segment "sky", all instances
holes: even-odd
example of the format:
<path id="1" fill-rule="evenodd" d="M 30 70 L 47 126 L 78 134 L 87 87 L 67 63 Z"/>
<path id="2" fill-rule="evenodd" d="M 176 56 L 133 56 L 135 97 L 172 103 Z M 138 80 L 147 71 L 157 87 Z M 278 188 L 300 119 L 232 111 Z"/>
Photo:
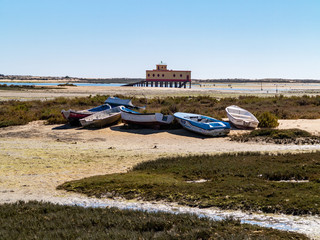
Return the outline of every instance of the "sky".
<path id="1" fill-rule="evenodd" d="M 0 0 L 0 74 L 17 75 L 85 77 L 100 78 L 144 78 L 147 70 L 155 69 L 155 65 L 163 61 L 168 65 L 168 69 L 181 70 L 191 70 L 192 79 L 247 78 L 254 79 L 269 78 L 320 79 L 320 0 L 152 0 Z"/>

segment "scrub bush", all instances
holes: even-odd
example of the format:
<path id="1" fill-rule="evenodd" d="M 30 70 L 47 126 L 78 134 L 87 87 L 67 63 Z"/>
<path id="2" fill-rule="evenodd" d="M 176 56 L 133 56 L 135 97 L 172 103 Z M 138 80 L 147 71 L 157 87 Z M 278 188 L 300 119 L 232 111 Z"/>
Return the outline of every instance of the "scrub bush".
<path id="1" fill-rule="evenodd" d="M 274 128 L 278 126 L 279 125 L 278 120 L 278 118 L 273 114 L 269 112 L 265 112 L 258 116 L 259 123 L 258 127 L 263 128 Z"/>

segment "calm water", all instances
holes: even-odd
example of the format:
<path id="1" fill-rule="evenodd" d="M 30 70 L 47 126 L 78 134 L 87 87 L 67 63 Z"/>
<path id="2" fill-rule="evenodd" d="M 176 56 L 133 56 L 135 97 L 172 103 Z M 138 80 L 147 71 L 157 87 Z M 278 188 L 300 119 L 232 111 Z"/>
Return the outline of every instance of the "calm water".
<path id="1" fill-rule="evenodd" d="M 41 82 L 37 83 L 23 82 L 24 83 L 18 82 L 0 82 L 0 86 L 1 84 L 14 85 L 30 86 L 34 85 L 35 86 L 56 86 L 63 83 L 45 83 Z M 121 86 L 125 84 L 115 83 L 105 83 L 107 84 L 99 83 L 71 83 L 77 86 Z"/>
<path id="2" fill-rule="evenodd" d="M 293 92 L 302 90 L 313 89 L 320 89 L 320 84 L 314 83 L 309 84 L 305 83 L 297 83 L 293 85 L 289 84 L 266 84 L 262 86 L 262 90 L 260 87 L 256 88 L 248 88 L 248 86 L 256 85 L 261 86 L 258 84 L 247 83 L 239 84 L 223 84 L 216 83 L 218 84 L 204 84 L 201 86 L 197 84 L 192 85 L 192 89 L 214 90 L 226 92 L 236 92 L 259 93 L 272 93 Z M 0 84 L 14 85 L 31 86 L 31 85 L 38 86 L 56 86 L 62 83 L 52 83 L 40 82 L 36 83 L 26 82 L 21 83 L 15 82 L 0 82 Z M 123 86 L 123 83 L 71 83 L 77 86 L 109 86 L 114 87 Z"/>

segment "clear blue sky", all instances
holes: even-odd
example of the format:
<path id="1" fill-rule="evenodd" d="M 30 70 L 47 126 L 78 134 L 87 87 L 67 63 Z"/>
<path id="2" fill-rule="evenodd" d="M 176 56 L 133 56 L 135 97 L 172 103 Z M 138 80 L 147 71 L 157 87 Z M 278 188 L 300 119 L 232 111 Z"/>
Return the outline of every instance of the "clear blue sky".
<path id="1" fill-rule="evenodd" d="M 277 78 L 320 79 L 320 0 L 163 0 L 159 1 L 145 0 L 0 0 L 0 74 L 90 77 L 145 77 L 145 69 L 152 69 L 161 61 L 167 62 L 169 69 L 192 70 L 192 78 Z"/>

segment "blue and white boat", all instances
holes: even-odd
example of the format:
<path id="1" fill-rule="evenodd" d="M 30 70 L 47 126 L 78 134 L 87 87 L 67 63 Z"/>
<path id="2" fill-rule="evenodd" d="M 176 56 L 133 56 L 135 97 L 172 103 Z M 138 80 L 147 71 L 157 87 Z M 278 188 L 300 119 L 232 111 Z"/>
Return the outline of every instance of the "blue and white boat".
<path id="1" fill-rule="evenodd" d="M 108 97 L 108 98 L 105 102 L 105 104 L 108 104 L 112 106 L 112 107 L 123 106 L 130 109 L 136 108 L 134 109 L 142 109 L 146 107 L 139 107 L 132 104 L 132 100 L 130 99 L 121 99 L 117 97 Z"/>
<path id="2" fill-rule="evenodd" d="M 178 112 L 173 115 L 182 126 L 184 128 L 191 131 L 201 134 L 209 136 L 222 136 L 227 135 L 230 131 L 230 124 L 226 122 L 215 119 L 210 117 L 197 114 Z"/>

